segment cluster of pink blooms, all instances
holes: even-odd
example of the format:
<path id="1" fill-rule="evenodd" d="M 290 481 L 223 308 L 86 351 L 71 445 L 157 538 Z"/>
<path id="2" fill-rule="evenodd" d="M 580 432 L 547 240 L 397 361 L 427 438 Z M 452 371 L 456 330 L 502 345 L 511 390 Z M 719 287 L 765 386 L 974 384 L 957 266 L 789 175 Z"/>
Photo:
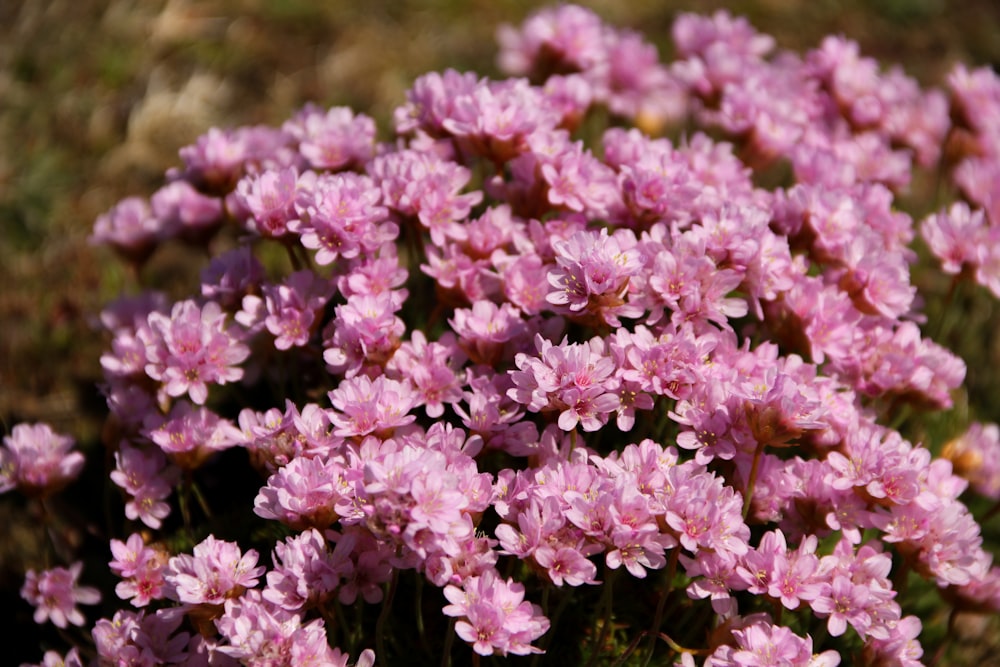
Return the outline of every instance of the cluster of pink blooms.
<path id="1" fill-rule="evenodd" d="M 1000 290 L 1000 77 L 988 70 L 954 69 L 948 97 L 860 55 L 857 44 L 832 36 L 804 56 L 775 50 L 774 40 L 727 14 L 679 16 L 673 33 L 678 59 L 665 65 L 642 36 L 609 27 L 587 9 L 563 4 L 500 31 L 502 81 L 448 70 L 419 77 L 394 115 L 395 137 L 379 144 L 372 119 L 344 108 L 307 107 L 282 126 L 212 130 L 180 153 L 184 164 L 150 200 L 127 198 L 97 220 L 93 237 L 138 266 L 170 238 L 220 249 L 203 269 L 199 294 L 175 300 L 150 292 L 116 301 L 101 316 L 112 343 L 101 361 L 113 435 L 110 478 L 122 493 L 127 539 L 109 538 L 118 599 L 131 604 L 92 626 L 97 664 L 346 665 L 349 657 L 330 642 L 351 636 L 342 615 L 349 606 L 390 605 L 406 571 L 435 587 L 450 631 L 481 656 L 540 653 L 557 620 L 535 595 L 608 585 L 660 598 L 653 626 L 630 629 L 656 639 L 678 598 L 656 588 L 676 585 L 713 620 L 657 648 L 684 666 L 836 665 L 853 649 L 859 665 L 919 665 L 921 625 L 896 584 L 914 571 L 960 610 L 1000 611 L 1000 573 L 962 496 L 968 490 L 1000 500 L 1000 436 L 996 425 L 975 423 L 938 457 L 881 422 L 903 403 L 946 410 L 965 377 L 965 362 L 921 333 L 921 300 L 910 278 L 917 229 L 895 200 L 915 169 L 940 165 L 963 199 L 924 220 L 919 231 L 944 272 Z M 274 528 L 271 557 L 204 533 L 181 554 L 167 547 L 193 482 L 208 477 L 222 450 L 241 450 L 261 481 L 250 511 Z M 66 486 L 84 459 L 46 426 L 19 425 L 0 448 L 0 488 L 44 496 Z M 23 592 L 41 622 L 84 625 L 77 603 L 97 603 L 97 591 L 76 585 L 81 565 L 29 574 Z M 594 149 L 576 133 L 589 110 L 601 106 L 638 129 L 607 128 Z M 687 119 L 728 139 L 695 132 L 676 142 L 646 134 Z M 772 190 L 755 185 L 755 171 L 783 161 L 791 167 L 789 182 Z M 786 625 L 791 617 L 826 622 L 819 645 Z M 355 664 L 370 666 L 375 654 L 366 649 Z"/>

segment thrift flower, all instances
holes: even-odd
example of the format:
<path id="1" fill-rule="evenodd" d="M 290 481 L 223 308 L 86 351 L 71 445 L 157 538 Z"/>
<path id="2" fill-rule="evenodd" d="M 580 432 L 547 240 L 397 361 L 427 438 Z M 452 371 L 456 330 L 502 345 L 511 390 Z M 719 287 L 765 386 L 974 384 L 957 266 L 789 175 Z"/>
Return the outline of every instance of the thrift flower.
<path id="1" fill-rule="evenodd" d="M 58 567 L 37 573 L 32 569 L 28 570 L 20 592 L 22 597 L 35 607 L 34 618 L 36 623 L 41 624 L 49 620 L 59 628 L 66 628 L 69 624 L 80 626 L 85 625 L 85 619 L 76 604 L 97 604 L 101 599 L 101 594 L 96 588 L 76 585 L 83 566 L 83 562 L 76 562 L 68 568 Z"/>
<path id="2" fill-rule="evenodd" d="M 253 588 L 264 571 L 265 567 L 255 567 L 258 556 L 256 551 L 252 549 L 243 554 L 236 543 L 218 540 L 211 535 L 193 548 L 192 555 L 182 554 L 171 558 L 163 574 L 167 584 L 166 593 L 168 598 L 187 604 L 221 605 L 226 599 L 238 597 L 246 588 Z"/>
<path id="3" fill-rule="evenodd" d="M 57 434 L 46 424 L 19 424 L 14 426 L 9 436 L 4 437 L 4 445 L 0 450 L 0 494 L 15 488 L 30 496 L 44 496 L 62 489 L 79 475 L 84 465 L 84 457 L 82 453 L 72 450 L 75 443 L 71 437 Z"/>
<path id="4" fill-rule="evenodd" d="M 203 405 L 207 398 L 209 384 L 225 384 L 243 378 L 243 370 L 236 365 L 249 357 L 250 351 L 225 324 L 226 316 L 217 303 L 211 301 L 200 307 L 193 301 L 189 300 L 176 303 L 169 316 L 155 311 L 148 316 L 149 328 L 140 333 L 146 348 L 146 373 L 155 380 L 161 381 L 167 394 L 176 397 L 187 393 L 195 404 Z"/>

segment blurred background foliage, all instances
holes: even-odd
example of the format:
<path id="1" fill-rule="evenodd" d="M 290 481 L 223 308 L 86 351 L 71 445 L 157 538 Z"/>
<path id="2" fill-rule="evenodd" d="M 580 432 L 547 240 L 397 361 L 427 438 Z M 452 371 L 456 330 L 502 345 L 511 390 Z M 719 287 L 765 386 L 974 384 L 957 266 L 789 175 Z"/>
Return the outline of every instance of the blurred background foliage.
<path id="1" fill-rule="evenodd" d="M 417 75 L 450 67 L 496 76 L 494 30 L 502 23 L 517 23 L 542 3 L 509 0 L 0 0 L 0 426 L 5 434 L 19 421 L 46 421 L 89 446 L 96 446 L 103 420 L 104 402 L 95 386 L 100 377 L 99 357 L 105 342 L 93 327 L 101 303 L 133 287 L 133 279 L 109 252 L 86 243 L 95 217 L 126 195 L 149 195 L 162 181 L 164 170 L 178 164 L 177 150 L 214 125 L 279 124 L 306 102 L 349 106 L 373 116 L 387 139 L 389 117 Z M 801 52 L 817 45 L 825 34 L 842 34 L 859 42 L 862 52 L 888 66 L 896 62 L 925 85 L 940 85 L 954 62 L 1000 67 L 1000 4 L 992 0 L 766 0 L 722 2 L 711 0 L 583 0 L 613 25 L 634 28 L 659 47 L 662 58 L 671 58 L 670 27 L 678 12 L 729 9 L 775 37 L 779 47 Z M 924 329 L 963 356 L 969 366 L 968 397 L 958 397 L 956 415 L 937 418 L 936 432 L 910 434 L 939 438 L 954 424 L 973 418 L 1000 422 L 1000 342 L 996 304 L 981 290 L 968 289 L 952 300 L 953 323 Z M 12 603 L 39 536 L 17 501 L 5 499 L 0 505 L 5 537 L 0 543 L 0 588 Z M 189 282 L 198 275 L 182 249 L 166 247 L 143 271 L 144 284 L 160 287 Z M 940 204 L 929 179 L 917 179 L 904 201 L 917 218 Z M 944 287 L 934 278 L 918 285 L 927 292 L 927 312 L 932 325 L 942 317 Z M 984 529 L 995 551 L 1000 539 L 994 526 Z M 966 656 L 971 665 L 985 654 L 978 650 Z"/>

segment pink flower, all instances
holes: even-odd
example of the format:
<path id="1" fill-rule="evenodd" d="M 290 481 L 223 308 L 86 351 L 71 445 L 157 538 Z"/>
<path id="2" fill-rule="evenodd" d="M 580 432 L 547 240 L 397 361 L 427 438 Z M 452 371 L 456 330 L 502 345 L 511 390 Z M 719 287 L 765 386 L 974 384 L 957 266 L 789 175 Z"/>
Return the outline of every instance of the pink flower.
<path id="1" fill-rule="evenodd" d="M 604 37 L 608 29 L 598 15 L 591 10 L 575 5 L 566 5 L 536 11 L 518 28 L 504 26 L 497 32 L 502 51 L 498 58 L 502 70 L 513 75 L 533 75 L 542 80 L 553 71 L 585 71 L 595 67 L 606 58 Z"/>
<path id="2" fill-rule="evenodd" d="M 112 539 L 110 545 L 114 559 L 109 563 L 110 569 L 124 579 L 116 585 L 116 593 L 122 600 L 131 599 L 132 604 L 137 607 L 147 606 L 152 600 L 162 599 L 164 595 L 164 585 L 163 570 L 167 563 L 167 555 L 159 549 L 145 545 L 141 535 L 134 532 L 125 543 Z"/>
<path id="3" fill-rule="evenodd" d="M 276 544 L 273 556 L 275 567 L 266 574 L 267 586 L 262 593 L 262 598 L 287 610 L 294 611 L 325 601 L 339 588 L 342 579 L 353 574 L 353 566 L 348 551 L 352 543 L 348 540 L 341 540 L 336 549 L 331 550 L 322 536 L 315 528 Z"/>
<path id="4" fill-rule="evenodd" d="M 460 363 L 461 355 L 454 337 L 446 332 L 438 342 L 428 342 L 423 332 L 415 329 L 411 335 L 411 340 L 403 343 L 386 365 L 386 371 L 394 378 L 408 377 L 420 395 L 427 417 L 438 418 L 443 415 L 445 403 L 453 405 L 462 400 L 461 381 L 457 373 Z"/>
<path id="5" fill-rule="evenodd" d="M 242 433 L 229 421 L 221 418 L 215 413 L 202 406 L 196 407 L 186 401 L 177 401 L 165 419 L 156 414 L 147 419 L 143 433 L 159 447 L 176 464 L 185 470 L 192 470 L 201 466 L 208 457 L 215 453 L 234 446 L 242 440 Z"/>
<path id="6" fill-rule="evenodd" d="M 85 664 L 79 655 L 78 649 L 74 647 L 63 656 L 55 651 L 50 650 L 45 652 L 42 662 L 36 665 L 30 664 L 25 664 L 21 667 L 84 667 Z"/>
<path id="7" fill-rule="evenodd" d="M 294 528 L 314 527 L 324 529 L 328 527 L 338 518 L 337 506 L 343 503 L 349 505 L 353 498 L 345 469 L 342 463 L 332 458 L 297 456 L 268 478 L 267 483 L 260 491 L 254 501 L 254 512 L 263 518 L 278 520 Z"/>
<path id="8" fill-rule="evenodd" d="M 219 653 L 239 659 L 244 664 L 264 664 L 276 667 L 292 667 L 311 664 L 317 665 L 346 666 L 347 656 L 329 646 L 323 619 L 318 619 L 305 623 L 299 614 L 281 608 L 262 599 L 258 591 L 249 591 L 245 595 L 225 601 L 225 613 L 215 622 L 220 634 L 230 643 L 216 647 Z M 363 655 L 361 659 L 371 665 L 371 658 Z"/>
<path id="9" fill-rule="evenodd" d="M 236 193 L 237 200 L 252 214 L 254 223 L 253 228 L 262 236 L 269 238 L 277 238 L 287 233 L 289 223 L 298 219 L 294 205 L 296 200 L 298 172 L 295 168 L 289 167 L 281 170 L 267 171 L 260 174 L 252 174 L 245 177 L 237 184 Z"/>
<path id="10" fill-rule="evenodd" d="M 253 253 L 250 245 L 241 246 L 215 256 L 201 272 L 201 295 L 207 299 L 217 301 L 225 309 L 231 311 L 236 310 L 245 295 L 256 289 L 265 279 L 265 269 Z"/>
<path id="11" fill-rule="evenodd" d="M 814 657 L 811 637 L 802 638 L 796 635 L 788 628 L 762 621 L 751 623 L 742 628 L 732 631 L 737 643 L 732 656 L 733 664 L 742 667 L 812 667 L 819 664 L 834 667 L 839 663 L 839 657 L 835 652 L 829 651 Z"/>
<path id="12" fill-rule="evenodd" d="M 449 322 L 458 338 L 458 344 L 474 363 L 495 366 L 504 356 L 505 348 L 510 348 L 507 344 L 524 336 L 528 329 L 520 315 L 520 311 L 508 303 L 504 303 L 499 306 L 488 300 L 481 299 L 473 302 L 471 309 L 456 308 L 453 318 Z"/>
<path id="13" fill-rule="evenodd" d="M 329 398 L 336 411 L 330 413 L 331 422 L 336 427 L 333 434 L 344 437 L 354 437 L 372 434 L 391 434 L 393 430 L 413 422 L 417 416 L 408 413 L 416 406 L 419 398 L 407 379 L 401 382 L 379 376 L 372 380 L 363 374 L 342 381 L 338 388 L 329 392 Z"/>
<path id="14" fill-rule="evenodd" d="M 355 115 L 348 107 L 334 107 L 325 111 L 314 104 L 308 104 L 284 124 L 282 129 L 299 140 L 299 151 L 312 168 L 320 169 L 339 170 L 362 165 L 369 161 L 374 152 L 375 124 L 371 118 L 362 114 Z"/>
<path id="15" fill-rule="evenodd" d="M 256 551 L 252 549 L 242 554 L 237 543 L 218 540 L 210 534 L 206 539 L 194 547 L 192 555 L 182 554 L 171 558 L 164 573 L 167 597 L 188 604 L 220 605 L 229 598 L 238 597 L 245 589 L 255 586 L 260 575 L 264 573 L 265 567 L 255 567 L 258 556 Z"/>
<path id="16" fill-rule="evenodd" d="M 298 220 L 289 222 L 289 229 L 300 235 L 302 246 L 316 251 L 315 260 L 319 265 L 329 265 L 339 257 L 354 258 L 374 251 L 383 244 L 395 240 L 399 228 L 393 223 L 386 221 L 387 211 L 381 204 L 381 195 L 375 183 L 369 178 L 352 172 L 316 175 L 308 171 L 300 180 L 296 209 Z"/>
<path id="17" fill-rule="evenodd" d="M 147 452 L 133 447 L 123 440 L 115 456 L 116 468 L 110 474 L 111 480 L 131 497 L 125 507 L 125 515 L 132 520 L 138 519 L 151 528 L 158 529 L 170 512 L 170 507 L 165 501 L 170 495 L 179 470 L 173 466 L 168 467 L 166 458 L 160 449 L 154 448 Z"/>
<path id="18" fill-rule="evenodd" d="M 5 436 L 0 451 L 0 494 L 15 488 L 30 496 L 44 496 L 62 489 L 79 475 L 84 465 L 83 453 L 72 451 L 75 443 L 71 437 L 55 433 L 46 423 L 33 424 L 18 424 L 13 427 L 9 436 Z"/>
<path id="19" fill-rule="evenodd" d="M 919 638 L 922 628 L 921 621 L 915 616 L 908 616 L 901 619 L 892 626 L 889 637 L 882 639 L 872 639 L 866 643 L 863 653 L 863 659 L 870 664 L 892 664 L 901 667 L 919 667 L 924 664 L 920 659 L 924 653 Z"/>
<path id="20" fill-rule="evenodd" d="M 294 155 L 288 148 L 292 138 L 287 133 L 275 128 L 264 126 L 249 126 L 226 130 L 211 128 L 191 145 L 181 148 L 179 154 L 185 165 L 183 177 L 203 191 L 219 194 L 229 193 L 247 169 L 258 171 L 264 168 L 289 166 L 294 163 Z"/>
<path id="21" fill-rule="evenodd" d="M 455 624 L 455 631 L 463 639 L 472 645 L 474 650 L 481 655 L 499 654 L 505 656 L 509 653 L 523 655 L 543 652 L 529 644 L 548 630 L 550 621 L 541 614 L 540 607 L 524 600 L 524 587 L 520 583 L 501 580 L 493 570 L 488 570 L 480 576 L 466 578 L 461 588 L 451 585 L 445 587 L 444 594 L 451 604 L 444 607 L 443 613 L 448 616 L 462 618 Z"/>
<path id="22" fill-rule="evenodd" d="M 125 258 L 140 265 L 151 255 L 164 235 L 164 223 L 153 216 L 147 201 L 138 197 L 129 197 L 116 204 L 111 210 L 96 219 L 92 236 L 89 239 L 92 244 L 109 244 Z"/>
<path id="23" fill-rule="evenodd" d="M 928 216 L 923 222 L 920 229 L 921 235 L 940 262 L 943 271 L 952 275 L 957 275 L 966 267 L 979 267 L 979 245 L 993 245 L 997 243 L 996 234 L 990 232 L 995 228 L 986 226 L 983 210 L 972 211 L 965 202 L 956 202 L 946 211 Z"/>
<path id="24" fill-rule="evenodd" d="M 468 217 L 471 208 L 482 200 L 482 193 L 478 191 L 464 194 L 458 194 L 471 178 L 470 170 L 457 163 L 442 159 L 432 153 L 406 149 L 378 156 L 368 165 L 368 171 L 381 186 L 384 204 L 405 218 L 416 218 L 422 226 L 428 230 L 435 246 L 444 247 L 446 239 L 463 240 L 467 237 L 464 228 L 457 222 Z"/>
<path id="25" fill-rule="evenodd" d="M 565 241 L 553 241 L 557 267 L 548 273 L 548 280 L 552 288 L 546 298 L 549 303 L 568 308 L 569 313 L 577 317 L 593 316 L 611 326 L 620 326 L 619 316 L 636 317 L 642 314 L 642 309 L 628 303 L 629 279 L 642 268 L 634 235 L 626 229 L 609 236 L 605 228 L 598 233 L 578 232 Z"/>
<path id="26" fill-rule="evenodd" d="M 225 325 L 226 315 L 217 303 L 210 301 L 200 307 L 192 300 L 177 302 L 169 316 L 156 312 L 151 313 L 148 318 L 149 329 L 139 333 L 146 345 L 146 373 L 155 380 L 161 381 L 167 394 L 176 397 L 187 393 L 196 404 L 203 405 L 207 398 L 209 384 L 224 384 L 242 379 L 244 370 L 236 366 L 248 357 L 250 352 Z"/>
<path id="27" fill-rule="evenodd" d="M 963 434 L 947 443 L 942 451 L 942 456 L 952 462 L 956 474 L 968 480 L 972 489 L 981 495 L 994 500 L 1000 500 L 1000 428 L 996 423 L 984 424 L 974 421 Z"/>
<path id="28" fill-rule="evenodd" d="M 538 334 L 536 338 L 537 358 L 521 352 L 514 358 L 518 370 L 509 372 L 515 386 L 506 392 L 511 399 L 526 406 L 533 412 L 554 410 L 560 412 L 559 427 L 570 432 L 580 423 L 585 431 L 595 431 L 607 422 L 609 415 L 619 408 L 619 400 L 615 391 L 618 386 L 613 360 L 606 355 L 602 339 L 596 337 L 586 344 L 570 344 L 564 340 L 558 347 Z"/>
<path id="29" fill-rule="evenodd" d="M 177 180 L 168 183 L 155 192 L 149 201 L 154 215 L 162 221 L 171 236 L 175 235 L 185 241 L 202 244 L 218 231 L 224 220 L 222 201 L 215 197 L 206 196 L 194 188 L 188 181 Z"/>
<path id="30" fill-rule="evenodd" d="M 245 295 L 242 300 L 242 310 L 235 315 L 235 320 L 252 331 L 257 331 L 262 324 L 275 338 L 274 344 L 277 349 L 282 350 L 305 346 L 318 326 L 322 309 L 334 292 L 333 284 L 310 271 L 305 270 L 292 273 L 283 283 L 275 285 L 265 283 L 261 288 L 262 295 Z"/>
<path id="31" fill-rule="evenodd" d="M 336 306 L 335 317 L 324 331 L 324 360 L 331 371 L 343 374 L 349 378 L 368 370 L 383 367 L 391 358 L 400 344 L 400 340 L 405 331 L 405 325 L 402 319 L 396 314 L 405 298 L 405 292 L 388 291 L 375 294 L 360 294 L 348 296 L 347 304 Z"/>
<path id="32" fill-rule="evenodd" d="M 86 620 L 76 604 L 97 604 L 101 599 L 101 594 L 96 588 L 77 586 L 77 580 L 83 568 L 83 562 L 76 562 L 68 568 L 58 567 L 37 573 L 32 569 L 27 572 L 24 583 L 20 592 L 22 597 L 35 607 L 34 618 L 36 623 L 41 624 L 48 620 L 60 628 L 66 628 L 68 624 L 83 626 Z"/>

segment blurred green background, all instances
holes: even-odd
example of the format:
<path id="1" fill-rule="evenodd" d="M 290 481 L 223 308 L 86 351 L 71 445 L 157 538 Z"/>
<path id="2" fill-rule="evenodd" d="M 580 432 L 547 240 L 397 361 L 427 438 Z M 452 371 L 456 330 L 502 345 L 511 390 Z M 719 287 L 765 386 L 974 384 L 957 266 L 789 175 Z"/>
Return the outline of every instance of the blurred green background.
<path id="1" fill-rule="evenodd" d="M 88 444 L 98 441 L 105 406 L 95 386 L 100 378 L 99 357 L 105 342 L 93 327 L 100 304 L 131 285 L 130 278 L 108 251 L 87 245 L 94 218 L 126 195 L 149 195 L 161 182 L 164 169 L 178 164 L 177 151 L 213 125 L 279 124 L 308 100 L 325 105 L 347 105 L 376 117 L 386 139 L 389 116 L 417 75 L 450 67 L 496 76 L 494 31 L 500 23 L 517 23 L 542 4 L 520 0 L 338 0 L 0 0 L 0 425 L 5 433 L 20 421 L 44 421 Z M 1000 4 L 994 0 L 894 0 L 620 1 L 582 1 L 614 25 L 636 29 L 670 58 L 670 27 L 677 12 L 725 9 L 747 16 L 759 30 L 774 35 L 780 47 L 801 51 L 816 46 L 825 34 L 840 33 L 860 42 L 862 53 L 887 64 L 898 63 L 925 85 L 940 84 L 954 62 L 1000 67 Z M 993 333 L 996 316 L 992 302 L 978 297 L 964 303 L 978 327 L 957 328 L 974 338 L 951 341 L 970 364 L 973 392 L 1000 392 L 1000 345 Z M 0 500 L 5 539 L 0 540 L 0 589 L 16 592 L 38 536 L 19 512 L 20 504 Z M 184 279 L 186 257 L 169 251 L 158 253 L 142 275 L 148 284 L 161 285 Z M 980 418 L 1000 420 L 996 410 Z"/>

